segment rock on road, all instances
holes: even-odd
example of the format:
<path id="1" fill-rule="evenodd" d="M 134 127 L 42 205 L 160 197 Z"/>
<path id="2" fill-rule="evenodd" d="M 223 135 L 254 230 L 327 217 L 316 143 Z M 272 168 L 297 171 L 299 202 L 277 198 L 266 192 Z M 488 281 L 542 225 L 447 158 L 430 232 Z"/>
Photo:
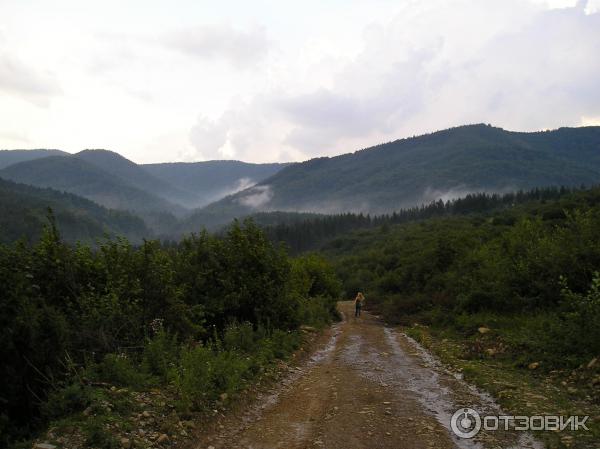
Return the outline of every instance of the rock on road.
<path id="1" fill-rule="evenodd" d="M 459 439 L 450 429 L 450 416 L 461 407 L 470 407 L 487 414 L 500 414 L 499 409 L 492 399 L 447 371 L 416 343 L 404 335 L 386 327 L 374 317 L 365 312 L 360 319 L 354 319 L 352 302 L 342 302 L 338 306 L 345 319 L 332 328 L 330 340 L 303 366 L 292 370 L 290 374 L 272 393 L 261 398 L 240 417 L 233 418 L 214 435 L 205 435 L 196 445 L 197 449 L 215 448 L 284 449 L 314 448 L 329 449 L 379 448 L 384 449 L 499 448 L 540 448 L 544 447 L 527 433 L 506 431 L 480 432 L 474 439 Z"/>

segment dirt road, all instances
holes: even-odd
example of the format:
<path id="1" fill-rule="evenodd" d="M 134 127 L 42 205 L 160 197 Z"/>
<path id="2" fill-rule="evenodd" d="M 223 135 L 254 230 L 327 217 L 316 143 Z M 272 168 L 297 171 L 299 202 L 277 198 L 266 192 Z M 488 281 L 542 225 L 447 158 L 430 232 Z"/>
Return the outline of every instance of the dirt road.
<path id="1" fill-rule="evenodd" d="M 366 312 L 360 319 L 353 318 L 352 303 L 344 302 L 339 304 L 344 320 L 333 327 L 329 341 L 312 355 L 311 359 L 301 367 L 294 368 L 280 385 L 239 416 L 225 418 L 216 434 L 206 436 L 197 444 L 198 449 L 214 448 L 289 449 L 311 448 L 330 449 L 379 448 L 384 449 L 415 448 L 543 448 L 541 444 L 522 432 L 480 432 L 474 439 L 461 439 L 454 435 L 450 427 L 451 415 L 460 407 L 470 407 L 484 413 L 499 414 L 498 408 L 491 399 L 446 370 L 418 345 L 407 337 L 384 325 Z"/>

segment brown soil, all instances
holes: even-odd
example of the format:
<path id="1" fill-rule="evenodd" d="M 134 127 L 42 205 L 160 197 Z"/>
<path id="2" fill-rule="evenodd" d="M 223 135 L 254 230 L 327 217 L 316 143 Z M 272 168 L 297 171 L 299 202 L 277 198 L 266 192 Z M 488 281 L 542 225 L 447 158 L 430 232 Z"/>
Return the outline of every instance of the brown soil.
<path id="1" fill-rule="evenodd" d="M 331 449 L 378 448 L 384 449 L 415 448 L 500 448 L 542 447 L 527 434 L 511 432 L 482 432 L 474 439 L 458 439 L 450 429 L 450 416 L 460 407 L 472 407 L 480 411 L 499 413 L 492 400 L 447 371 L 406 336 L 386 327 L 374 317 L 365 312 L 360 319 L 353 318 L 352 302 L 342 302 L 339 307 L 345 319 L 332 328 L 329 341 L 298 367 L 291 369 L 289 375 L 271 391 L 259 396 L 254 404 L 223 417 L 216 424 L 215 431 L 199 435 L 196 449 L 243 448 L 259 449 L 276 448 L 294 449 L 307 448 Z"/>

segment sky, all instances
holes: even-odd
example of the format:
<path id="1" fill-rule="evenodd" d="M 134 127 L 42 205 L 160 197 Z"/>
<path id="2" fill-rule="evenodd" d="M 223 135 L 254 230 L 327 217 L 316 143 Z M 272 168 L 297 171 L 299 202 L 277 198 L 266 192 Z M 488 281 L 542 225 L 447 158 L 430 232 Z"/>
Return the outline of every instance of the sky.
<path id="1" fill-rule="evenodd" d="M 252 0 L 229 1 L 181 0 L 82 0 L 66 1 L 0 0 L 0 149 L 55 148 L 71 152 L 92 148 L 111 149 L 138 163 L 232 159 L 254 162 L 296 161 L 345 153 L 396 139 L 469 123 L 490 123 L 510 130 L 529 131 L 569 126 L 600 125 L 600 0 Z"/>

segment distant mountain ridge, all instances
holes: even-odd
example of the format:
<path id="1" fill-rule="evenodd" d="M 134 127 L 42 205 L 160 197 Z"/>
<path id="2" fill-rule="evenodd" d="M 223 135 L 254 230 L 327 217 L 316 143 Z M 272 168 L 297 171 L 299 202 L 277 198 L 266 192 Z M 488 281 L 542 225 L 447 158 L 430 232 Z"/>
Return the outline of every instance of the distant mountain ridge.
<path id="1" fill-rule="evenodd" d="M 14 164 L 49 156 L 68 156 L 69 153 L 54 149 L 39 149 L 23 150 L 17 149 L 15 150 L 0 150 L 0 169 L 7 167 Z"/>
<path id="2" fill-rule="evenodd" d="M 97 166 L 76 155 L 70 156 L 52 156 L 14 164 L 0 171 L 0 177 L 9 180 L 39 187 L 47 187 L 80 195 L 108 208 L 134 211 L 139 213 L 165 211 L 172 213 L 182 213 L 184 209 L 137 187 L 132 183 Z"/>
<path id="3" fill-rule="evenodd" d="M 203 205 L 258 182 L 283 168 L 286 164 L 250 164 L 237 161 L 211 161 L 207 162 L 139 165 L 114 152 L 105 150 L 85 150 L 73 155 L 55 150 L 25 150 L 16 152 L 6 151 L 0 153 L 0 178 L 39 187 L 47 187 L 79 195 L 111 209 L 127 210 L 140 214 L 155 231 L 161 234 L 172 229 L 177 217 L 181 217 L 199 205 Z"/>
<path id="4" fill-rule="evenodd" d="M 65 240 L 73 243 L 77 241 L 93 242 L 105 235 L 126 237 L 133 242 L 140 242 L 142 236 L 149 237 L 153 234 L 146 226 L 143 220 L 138 217 L 126 212 L 107 209 L 87 199 L 71 194 L 47 188 L 39 188 L 0 179 L 0 242 L 10 242 L 22 238 L 33 242 L 40 236 L 44 226 L 48 224 L 48 207 L 52 210 L 62 236 Z"/>
<path id="5" fill-rule="evenodd" d="M 181 213 L 185 207 L 185 203 L 193 200 L 194 195 L 190 192 L 179 189 L 167 181 L 148 172 L 143 165 L 139 165 L 127 159 L 118 153 L 106 150 L 85 150 L 73 155 L 97 166 L 109 173 L 117 176 L 132 186 L 177 205 L 176 212 Z M 164 209 L 172 212 L 172 210 Z"/>
<path id="6" fill-rule="evenodd" d="M 479 124 L 458 127 L 416 137 L 398 140 L 339 156 L 318 158 L 289 166 L 267 179 L 250 188 L 220 200 L 194 213 L 183 225 L 184 230 L 196 229 L 200 224 L 216 226 L 232 219 L 262 211 L 298 211 L 324 213 L 356 212 L 382 213 L 409 207 L 442 197 L 449 198 L 472 192 L 497 192 L 555 185 L 597 184 L 600 180 L 600 127 L 562 128 L 552 131 L 527 133 L 508 131 L 488 125 Z"/>
<path id="7" fill-rule="evenodd" d="M 89 199 L 108 208 L 132 211 L 142 217 L 154 235 L 175 238 L 186 232 L 196 232 L 204 227 L 215 229 L 235 218 L 271 211 L 315 213 L 322 214 L 352 212 L 379 214 L 423 204 L 440 198 L 449 199 L 475 192 L 505 192 L 538 187 L 593 185 L 600 183 L 600 127 L 563 128 L 541 132 L 511 132 L 487 124 L 461 126 L 416 137 L 397 140 L 339 156 L 317 158 L 295 164 L 252 164 L 236 161 L 214 161 L 194 163 L 135 164 L 117 153 L 103 150 L 86 150 L 73 155 L 54 150 L 0 152 L 0 178 L 31 185 L 66 191 Z M 215 200 L 202 208 L 191 209 Z M 273 214 L 268 220 L 277 220 Z"/>
<path id="8" fill-rule="evenodd" d="M 195 193 L 202 192 L 202 195 L 198 197 L 194 203 L 186 203 L 190 207 L 195 208 L 203 206 L 255 184 L 273 175 L 291 164 L 285 163 L 275 163 L 257 164 L 231 160 L 216 160 L 212 161 L 185 163 L 181 162 L 167 163 L 145 164 L 141 166 L 151 174 L 167 182 L 181 190 Z"/>

